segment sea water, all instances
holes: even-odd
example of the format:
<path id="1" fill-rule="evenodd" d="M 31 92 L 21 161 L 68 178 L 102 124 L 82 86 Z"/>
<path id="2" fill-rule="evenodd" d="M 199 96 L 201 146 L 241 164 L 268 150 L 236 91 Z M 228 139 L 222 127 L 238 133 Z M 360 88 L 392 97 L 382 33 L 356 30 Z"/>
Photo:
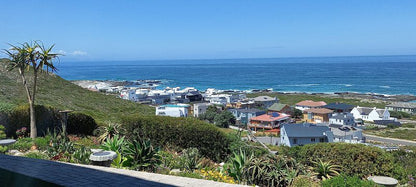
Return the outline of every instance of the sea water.
<path id="1" fill-rule="evenodd" d="M 58 75 L 69 80 L 163 80 L 163 86 L 178 87 L 194 87 L 201 90 L 212 88 L 227 90 L 273 89 L 274 91 L 293 92 L 325 93 L 342 92 L 376 93 L 385 94 L 407 94 L 416 95 L 416 56 L 368 56 L 364 57 L 326 57 L 292 58 L 244 59 L 184 60 L 114 61 L 107 61 L 69 62 L 61 61 L 58 65 L 59 70 Z"/>

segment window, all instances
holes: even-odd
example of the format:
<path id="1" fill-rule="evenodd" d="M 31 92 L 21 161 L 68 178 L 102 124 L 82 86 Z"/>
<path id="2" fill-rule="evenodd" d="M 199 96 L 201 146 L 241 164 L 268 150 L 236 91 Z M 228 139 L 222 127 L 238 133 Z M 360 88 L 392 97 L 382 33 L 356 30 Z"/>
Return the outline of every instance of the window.
<path id="1" fill-rule="evenodd" d="M 324 138 L 320 138 L 319 140 L 320 142 L 324 142 L 326 140 Z"/>
<path id="2" fill-rule="evenodd" d="M 295 137 L 293 140 L 293 144 L 297 144 L 297 139 Z"/>
<path id="3" fill-rule="evenodd" d="M 311 142 L 315 142 L 315 138 L 311 138 Z"/>

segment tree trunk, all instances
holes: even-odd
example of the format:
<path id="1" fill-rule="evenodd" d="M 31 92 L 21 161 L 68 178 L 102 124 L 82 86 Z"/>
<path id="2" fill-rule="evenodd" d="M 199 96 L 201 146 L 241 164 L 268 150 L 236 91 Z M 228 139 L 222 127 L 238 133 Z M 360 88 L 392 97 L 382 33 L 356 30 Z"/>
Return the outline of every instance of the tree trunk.
<path id="1" fill-rule="evenodd" d="M 37 133 L 36 120 L 34 104 L 35 103 L 31 102 L 29 103 L 30 111 L 30 137 L 33 139 L 37 137 Z"/>
<path id="2" fill-rule="evenodd" d="M 29 102 L 30 124 L 30 137 L 34 139 L 35 138 L 37 137 L 36 117 L 35 113 L 34 102 L 34 98 L 31 94 L 28 86 L 26 80 L 24 73 L 24 70 L 19 69 L 19 72 L 21 76 L 22 80 L 27 96 L 28 102 Z"/>

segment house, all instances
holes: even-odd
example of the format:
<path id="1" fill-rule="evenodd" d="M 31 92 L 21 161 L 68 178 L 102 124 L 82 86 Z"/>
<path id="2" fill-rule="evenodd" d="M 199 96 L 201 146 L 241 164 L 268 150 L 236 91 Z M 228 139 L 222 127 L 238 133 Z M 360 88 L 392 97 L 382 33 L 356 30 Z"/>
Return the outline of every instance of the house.
<path id="1" fill-rule="evenodd" d="M 350 127 L 352 126 L 335 125 L 331 124 L 329 126 L 333 134 L 334 138 L 334 142 L 356 143 L 365 143 L 365 138 L 362 133 L 362 130 L 358 128 Z"/>
<path id="2" fill-rule="evenodd" d="M 161 116 L 181 117 L 187 117 L 188 115 L 188 109 L 190 106 L 186 104 L 180 104 L 172 105 L 174 104 L 171 104 L 167 105 L 163 105 L 156 107 L 156 115 Z"/>
<path id="3" fill-rule="evenodd" d="M 290 119 L 290 115 L 282 113 L 272 112 L 274 113 L 259 115 L 261 116 L 252 117 L 249 121 L 248 128 L 253 129 L 251 130 L 257 131 L 257 129 L 261 129 L 265 130 L 265 129 L 269 130 L 277 128 L 280 128 L 280 125 L 284 123 L 287 123 Z"/>
<path id="4" fill-rule="evenodd" d="M 334 111 L 336 113 L 347 113 L 351 112 L 351 110 L 356 106 L 352 105 L 351 105 L 343 103 L 335 102 L 337 103 L 331 103 L 324 106 L 322 107 L 325 108 L 330 109 Z"/>
<path id="5" fill-rule="evenodd" d="M 326 105 L 328 104 L 323 101 L 319 101 L 317 102 L 310 100 L 305 100 L 295 104 L 295 108 L 300 110 L 303 111 L 307 109 L 316 108 L 321 108 Z"/>
<path id="6" fill-rule="evenodd" d="M 227 103 L 231 103 L 236 102 L 242 97 L 244 97 L 243 94 L 239 95 L 227 94 L 216 94 L 212 95 L 205 95 L 204 97 L 205 101 L 209 101 L 211 103 L 221 105 L 226 105 Z"/>
<path id="7" fill-rule="evenodd" d="M 280 103 L 274 103 L 273 105 L 268 108 L 268 113 L 276 112 L 281 113 L 283 113 L 291 115 L 293 114 L 293 110 L 289 105 Z"/>
<path id="8" fill-rule="evenodd" d="M 356 126 L 355 122 L 354 117 L 351 113 L 335 113 L 330 116 L 332 117 L 329 117 L 329 124 L 340 125 Z"/>
<path id="9" fill-rule="evenodd" d="M 390 114 L 388 110 L 386 109 L 380 109 L 367 107 L 363 107 L 357 106 L 356 108 L 355 106 L 351 112 L 356 120 L 359 119 L 361 119 L 365 121 L 369 121 L 373 122 L 375 120 L 390 120 Z"/>
<path id="10" fill-rule="evenodd" d="M 280 101 L 276 98 L 278 97 L 261 96 L 259 96 L 254 98 L 253 97 L 254 102 L 260 107 L 262 107 L 267 108 L 271 106 L 275 103 L 277 103 Z"/>
<path id="11" fill-rule="evenodd" d="M 136 94 L 136 90 L 134 89 L 125 89 L 120 92 L 120 97 L 123 99 L 133 101 L 138 101 L 137 95 Z"/>
<path id="12" fill-rule="evenodd" d="M 334 111 L 329 109 L 323 108 L 313 108 L 309 109 L 305 109 L 303 112 L 303 121 L 309 123 L 320 123 L 329 122 L 329 118 L 333 112 Z"/>
<path id="13" fill-rule="evenodd" d="M 214 105 L 211 103 L 195 103 L 193 106 L 193 115 L 194 117 L 198 117 L 202 114 L 204 114 L 209 106 Z"/>
<path id="14" fill-rule="evenodd" d="M 393 111 L 397 111 L 404 112 L 412 114 L 416 114 L 416 103 L 404 102 L 398 102 L 396 103 L 390 104 L 386 106 L 387 110 Z"/>
<path id="15" fill-rule="evenodd" d="M 254 117 L 265 114 L 266 112 L 262 110 L 256 109 L 228 109 L 235 117 L 237 121 L 237 123 L 243 125 L 247 125 L 247 124 L 252 117 Z"/>
<path id="16" fill-rule="evenodd" d="M 302 124 L 283 124 L 280 130 L 280 145 L 283 145 L 291 147 L 299 145 L 303 145 L 315 143 L 326 142 L 333 142 L 333 134 L 328 126 L 318 126 L 314 124 L 306 123 Z"/>

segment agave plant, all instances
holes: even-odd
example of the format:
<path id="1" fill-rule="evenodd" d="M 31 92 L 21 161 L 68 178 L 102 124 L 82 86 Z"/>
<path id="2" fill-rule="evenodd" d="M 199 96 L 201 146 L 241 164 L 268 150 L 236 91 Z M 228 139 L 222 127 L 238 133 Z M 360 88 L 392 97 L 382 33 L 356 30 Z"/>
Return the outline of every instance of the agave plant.
<path id="1" fill-rule="evenodd" d="M 189 149 L 184 149 L 182 152 L 181 160 L 180 163 L 181 167 L 187 171 L 192 172 L 196 169 L 201 160 L 201 157 L 198 149 L 196 148 L 187 148 Z"/>
<path id="2" fill-rule="evenodd" d="M 339 175 L 340 166 L 332 164 L 332 162 L 330 161 L 325 162 L 320 159 L 317 160 L 319 161 L 312 161 L 312 162 L 315 166 L 314 171 L 318 178 L 324 180 L 331 178 L 334 176 Z"/>
<path id="3" fill-rule="evenodd" d="M 126 144 L 126 142 L 124 136 L 120 137 L 119 135 L 115 135 L 114 137 L 106 139 L 106 140 L 101 146 L 101 148 L 105 150 L 112 151 L 120 153 L 122 153 L 122 149 Z"/>
<path id="4" fill-rule="evenodd" d="M 109 139 L 115 136 L 116 135 L 120 135 L 123 130 L 121 124 L 109 122 L 104 126 L 100 126 L 100 127 L 96 129 L 95 134 L 99 135 L 98 140 L 101 142 L 106 141 L 104 140 Z"/>
<path id="5" fill-rule="evenodd" d="M 150 140 L 145 140 L 140 138 L 138 139 L 128 143 L 125 147 L 123 151 L 123 152 L 127 158 L 127 164 L 125 165 L 130 165 L 133 169 L 150 171 L 154 172 L 161 163 L 161 157 L 159 154 L 159 148 L 154 148 L 151 144 Z"/>
<path id="6" fill-rule="evenodd" d="M 245 166 L 253 157 L 253 155 L 249 156 L 248 157 L 244 150 L 243 152 L 240 148 L 240 150 L 239 152 L 235 152 L 234 151 L 233 156 L 235 156 L 230 159 L 230 163 L 227 163 L 224 167 L 229 175 L 235 179 L 236 180 L 240 182 L 242 181 L 242 173 Z"/>

